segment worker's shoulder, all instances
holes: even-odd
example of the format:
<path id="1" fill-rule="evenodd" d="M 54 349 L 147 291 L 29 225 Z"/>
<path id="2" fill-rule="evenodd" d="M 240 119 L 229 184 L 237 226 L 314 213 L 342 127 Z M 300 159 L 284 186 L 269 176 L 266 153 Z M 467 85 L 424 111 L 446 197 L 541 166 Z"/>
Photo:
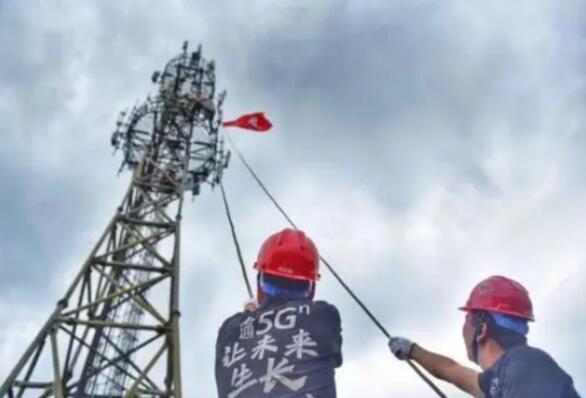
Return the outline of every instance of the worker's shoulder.
<path id="1" fill-rule="evenodd" d="M 512 348 L 507 352 L 507 356 L 509 361 L 514 361 L 518 360 L 527 361 L 539 361 L 554 362 L 553 358 L 549 354 L 543 350 L 538 348 L 527 345 L 520 345 Z"/>
<path id="2" fill-rule="evenodd" d="M 311 302 L 311 307 L 312 305 L 313 312 L 317 312 L 326 313 L 335 318 L 339 319 L 340 315 L 338 310 L 336 306 L 325 301 L 320 300 L 316 300 Z"/>
<path id="3" fill-rule="evenodd" d="M 304 313 L 315 318 L 339 318 L 339 312 L 335 306 L 325 301 L 319 300 L 313 300 L 305 298 L 303 299 L 299 299 L 280 302 L 272 303 L 265 307 L 261 306 L 259 310 L 260 312 L 268 310 L 269 311 L 277 312 L 283 309 L 288 310 L 295 307 L 299 313 Z"/>
<path id="4" fill-rule="evenodd" d="M 219 330 L 223 330 L 234 325 L 239 325 L 246 319 L 253 316 L 250 312 L 246 311 L 242 311 L 234 314 L 226 319 L 222 324 Z"/>
<path id="5" fill-rule="evenodd" d="M 316 308 L 320 308 L 329 311 L 333 311 L 338 312 L 337 308 L 332 304 L 326 301 L 320 300 L 316 300 L 311 302 L 312 306 Z"/>
<path id="6" fill-rule="evenodd" d="M 547 375 L 552 378 L 554 375 L 565 376 L 566 374 L 552 357 L 552 356 L 545 351 L 544 350 L 526 345 L 520 345 L 510 349 L 507 353 L 504 365 L 508 369 L 507 373 L 527 374 L 536 375 Z"/>

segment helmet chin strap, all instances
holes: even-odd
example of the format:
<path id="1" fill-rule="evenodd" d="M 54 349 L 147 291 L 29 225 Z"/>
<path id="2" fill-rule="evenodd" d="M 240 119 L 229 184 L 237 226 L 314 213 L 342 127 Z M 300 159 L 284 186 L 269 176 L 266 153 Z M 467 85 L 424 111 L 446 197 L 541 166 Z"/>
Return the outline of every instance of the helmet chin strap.
<path id="1" fill-rule="evenodd" d="M 477 324 L 475 327 L 472 344 L 472 349 L 473 361 L 477 364 L 479 363 L 478 358 L 479 344 L 478 340 L 478 336 L 480 333 L 481 328 L 481 324 Z"/>
<path id="2" fill-rule="evenodd" d="M 260 304 L 264 301 L 266 297 L 260 286 L 260 284 L 257 284 L 257 299 L 259 304 Z"/>
<path id="3" fill-rule="evenodd" d="M 309 290 L 303 290 L 303 291 L 287 289 L 276 286 L 263 280 L 263 276 L 259 273 L 257 277 L 257 299 L 260 305 L 267 297 L 272 297 L 272 296 L 285 298 L 292 299 L 297 299 L 306 298 L 313 299 L 315 292 L 315 283 L 310 283 Z"/>
<path id="4" fill-rule="evenodd" d="M 486 315 L 483 313 L 473 314 L 475 321 L 475 325 L 472 343 L 472 351 L 473 359 L 475 363 L 479 364 L 479 358 L 478 360 L 480 344 L 479 343 L 478 338 L 481 332 L 482 326 L 484 324 L 484 320 Z"/>

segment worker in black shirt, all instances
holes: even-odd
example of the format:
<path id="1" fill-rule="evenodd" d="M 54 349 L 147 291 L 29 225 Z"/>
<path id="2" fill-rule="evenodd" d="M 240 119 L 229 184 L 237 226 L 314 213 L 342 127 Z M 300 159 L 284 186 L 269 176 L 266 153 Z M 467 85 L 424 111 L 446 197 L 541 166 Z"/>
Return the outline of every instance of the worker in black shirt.
<path id="1" fill-rule="evenodd" d="M 218 394 L 220 398 L 260 398 L 264 397 L 287 398 L 336 398 L 334 370 L 342 364 L 341 347 L 342 343 L 340 315 L 334 306 L 322 301 L 314 301 L 315 283 L 319 277 L 319 254 L 314 244 L 302 231 L 286 229 L 269 237 L 261 247 L 255 267 L 257 271 L 257 292 L 258 306 L 248 303 L 244 310 L 227 319 L 220 328 L 217 339 L 215 369 Z"/>
<path id="2" fill-rule="evenodd" d="M 472 291 L 467 303 L 460 309 L 467 312 L 463 328 L 463 335 L 469 359 L 478 364 L 484 372 L 479 373 L 448 358 L 429 351 L 404 338 L 396 337 L 390 339 L 389 344 L 391 351 L 400 359 L 410 359 L 418 363 L 433 375 L 453 384 L 475 397 L 482 398 L 580 398 L 573 385 L 572 378 L 544 351 L 527 345 L 528 322 L 534 320 L 532 304 L 526 289 L 517 282 L 501 276 L 492 276 L 478 284 Z"/>

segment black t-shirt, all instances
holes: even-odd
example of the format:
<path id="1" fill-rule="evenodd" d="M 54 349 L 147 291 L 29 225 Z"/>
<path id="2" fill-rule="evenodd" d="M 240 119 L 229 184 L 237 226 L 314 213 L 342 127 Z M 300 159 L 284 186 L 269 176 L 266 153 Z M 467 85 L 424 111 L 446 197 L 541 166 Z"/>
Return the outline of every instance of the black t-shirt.
<path id="1" fill-rule="evenodd" d="M 268 299 L 255 313 L 247 312 L 238 313 L 227 319 L 219 330 L 216 346 L 215 372 L 219 398 L 258 398 L 267 397 L 290 398 L 336 398 L 334 374 L 334 369 L 342 364 L 341 344 L 342 345 L 340 316 L 336 308 L 325 302 L 306 299 L 282 301 L 272 301 Z"/>
<path id="2" fill-rule="evenodd" d="M 528 346 L 516 346 L 507 351 L 491 367 L 479 375 L 479 384 L 486 398 L 580 398 L 573 385 L 572 378 L 544 351 Z"/>

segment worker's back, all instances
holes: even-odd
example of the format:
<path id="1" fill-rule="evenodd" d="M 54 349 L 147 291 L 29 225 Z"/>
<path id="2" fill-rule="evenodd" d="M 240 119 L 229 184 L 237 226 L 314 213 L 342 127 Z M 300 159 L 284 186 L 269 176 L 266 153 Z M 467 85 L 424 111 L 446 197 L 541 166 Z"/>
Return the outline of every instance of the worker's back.
<path id="1" fill-rule="evenodd" d="M 309 398 L 334 398 L 336 394 L 334 376 L 334 369 L 342 364 L 341 346 L 342 341 L 339 313 L 335 307 L 325 302 L 319 301 L 314 302 L 309 299 L 281 300 L 267 298 L 256 312 L 241 312 L 226 320 L 219 331 L 216 347 L 216 360 L 215 367 L 219 398 L 254 398 L 267 397 L 290 398 L 296 397 Z"/>

